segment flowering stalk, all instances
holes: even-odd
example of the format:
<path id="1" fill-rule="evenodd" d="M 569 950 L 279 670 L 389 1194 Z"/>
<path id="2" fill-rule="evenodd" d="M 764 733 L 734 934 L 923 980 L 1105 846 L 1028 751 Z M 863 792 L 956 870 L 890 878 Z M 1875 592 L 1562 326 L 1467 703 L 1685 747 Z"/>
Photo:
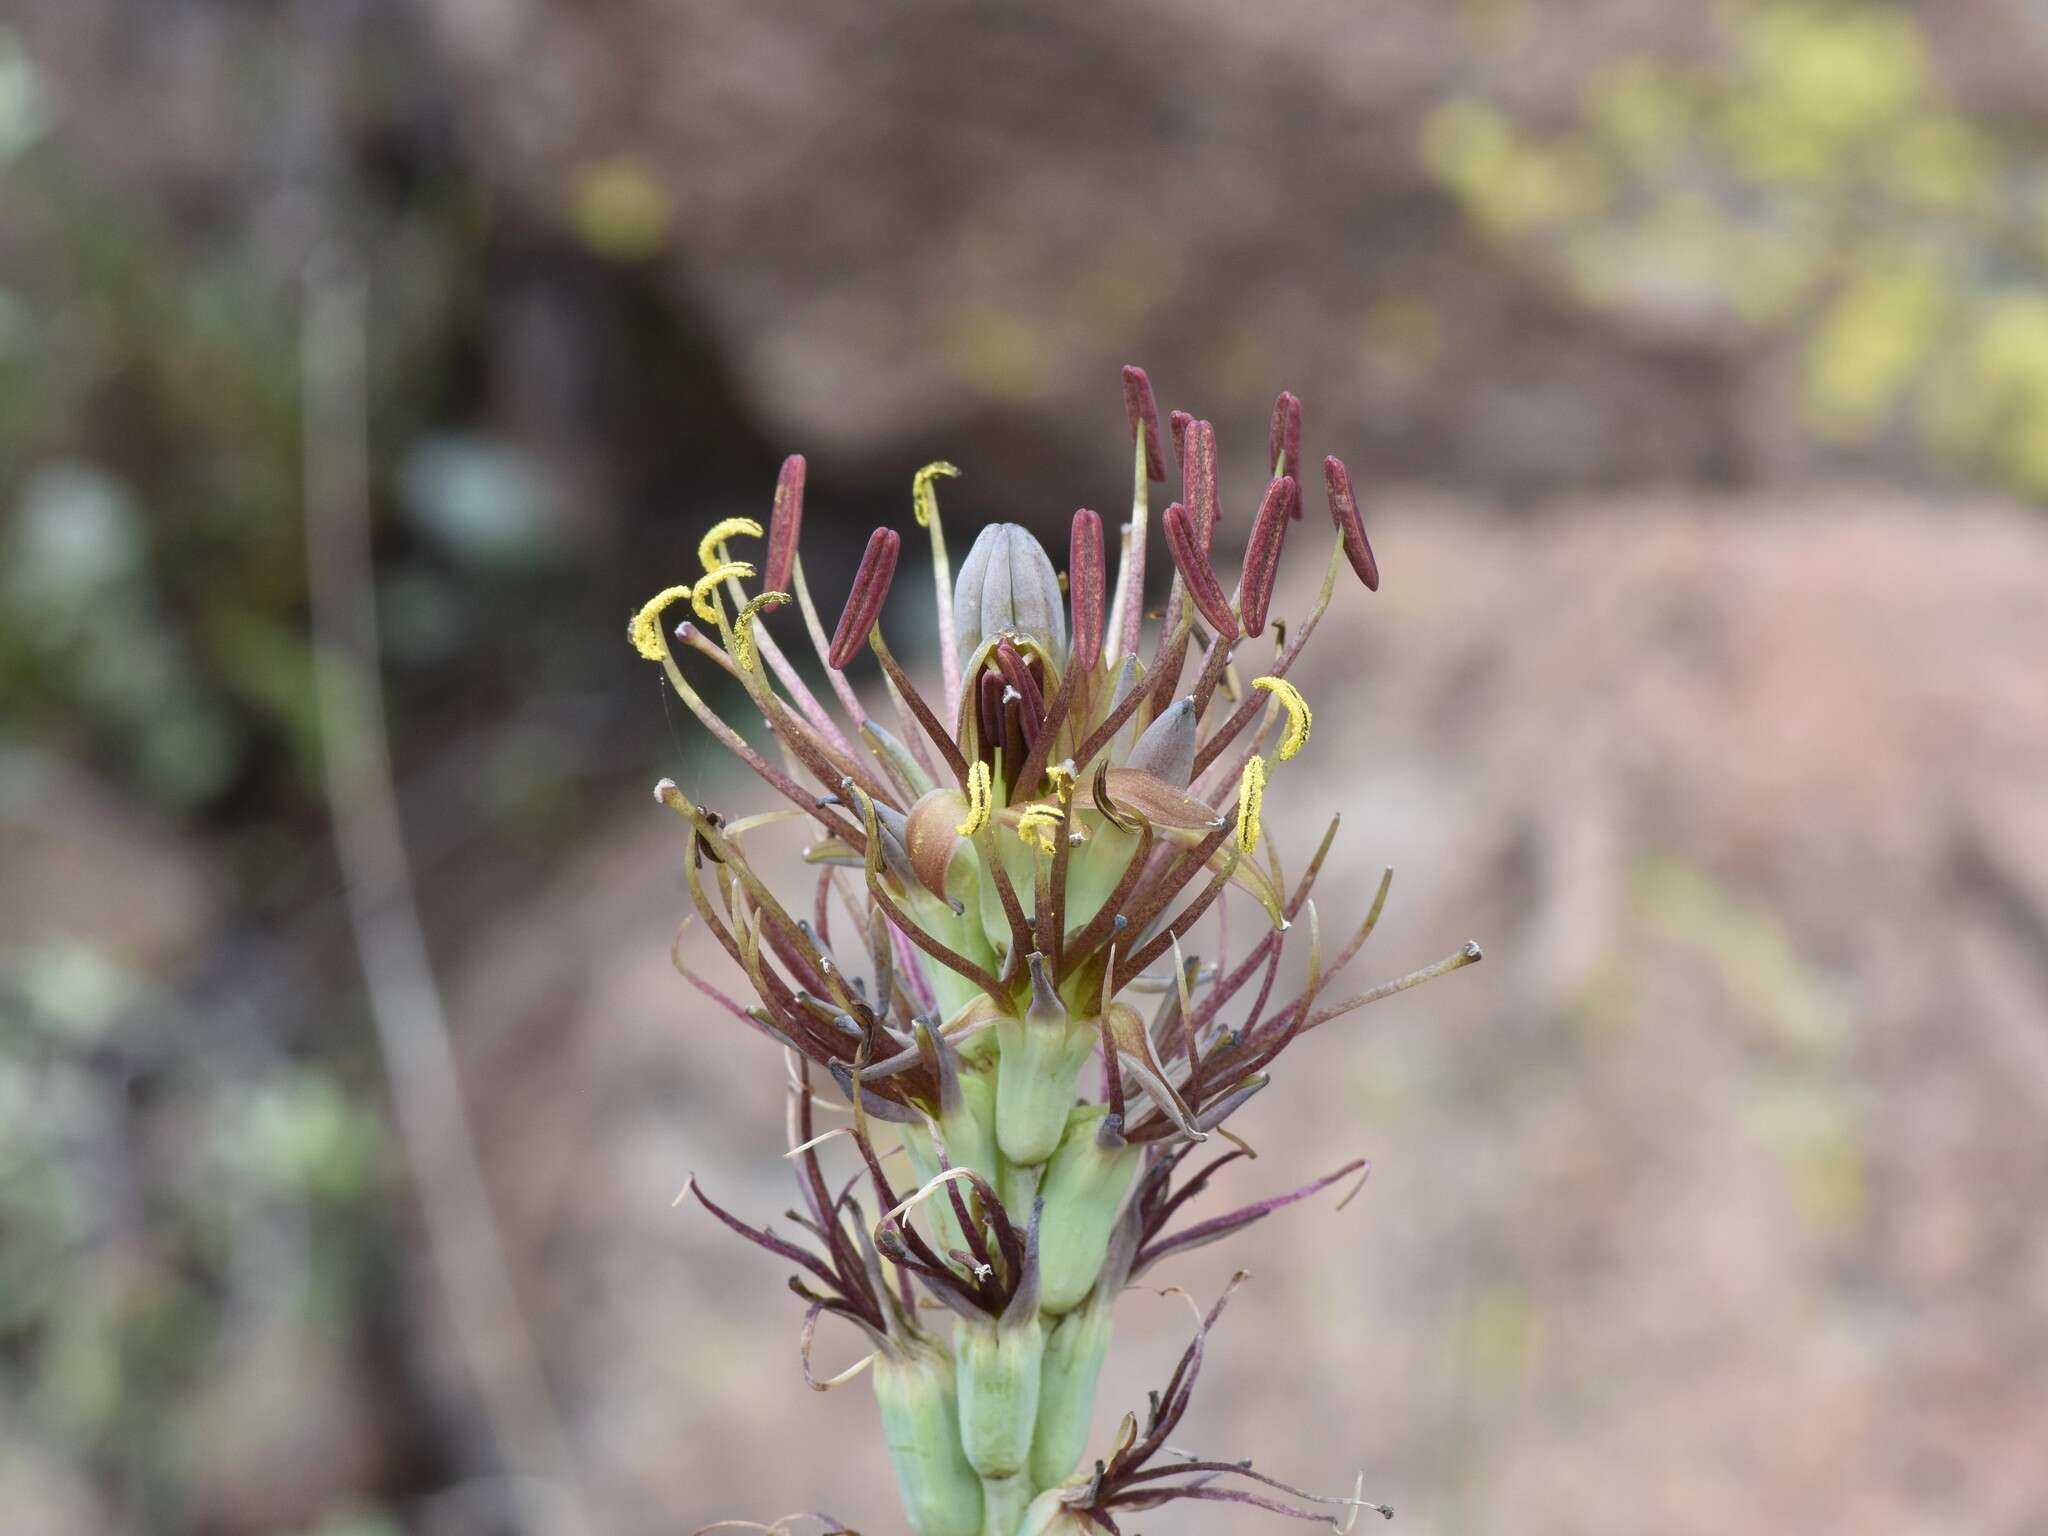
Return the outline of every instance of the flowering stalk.
<path id="1" fill-rule="evenodd" d="M 1104 531 L 1095 511 L 1074 514 L 1065 582 L 1033 536 L 1011 523 L 983 528 L 952 576 L 933 483 L 954 466 L 930 465 L 913 480 L 914 513 L 933 541 L 935 618 L 950 644 L 930 696 L 889 650 L 880 622 L 903 545 L 894 529 L 874 530 L 829 640 L 799 554 L 805 461 L 784 463 L 763 552 L 764 583 L 729 546 L 765 533 L 745 517 L 717 523 L 699 544 L 702 576 L 662 591 L 633 618 L 629 638 L 704 725 L 791 807 L 730 820 L 664 779 L 656 797 L 687 824 L 684 871 L 699 919 L 750 983 L 745 1003 L 677 964 L 709 1002 L 782 1047 L 790 1068 L 790 1131 L 804 1241 L 752 1225 L 686 1185 L 710 1215 L 795 1268 L 789 1285 L 805 1303 L 802 1373 L 818 1391 L 869 1374 L 909 1526 L 919 1536 L 993 1536 L 1119 1529 L 1119 1516 L 1175 1500 L 1226 1501 L 1346 1527 L 1364 1501 L 1306 1494 L 1235 1459 L 1193 1460 L 1168 1449 L 1223 1302 L 1206 1315 L 1171 1381 L 1092 1463 L 1085 1448 L 1118 1295 L 1154 1264 L 1232 1233 L 1363 1169 L 1358 1162 L 1293 1191 L 1197 1221 L 1185 1209 L 1245 1148 L 1224 1122 L 1270 1082 L 1273 1062 L 1303 1032 L 1479 958 L 1477 946 L 1331 1005 L 1320 1000 L 1377 923 L 1388 881 L 1355 935 L 1326 957 L 1313 892 L 1337 823 L 1290 886 L 1261 816 L 1266 788 L 1310 745 L 1312 712 L 1288 674 L 1332 601 L 1344 564 L 1372 589 L 1379 577 L 1347 470 L 1324 461 L 1333 538 L 1318 596 L 1293 625 L 1274 615 L 1275 654 L 1247 687 L 1238 661 L 1266 629 L 1288 525 L 1300 516 L 1300 402 L 1283 393 L 1269 433 L 1270 475 L 1234 594 L 1213 567 L 1217 507 L 1214 426 L 1180 411 L 1169 418 L 1185 491 L 1160 520 L 1175 573 L 1150 664 L 1141 660 L 1148 486 L 1167 474 L 1158 408 L 1143 370 L 1123 370 L 1135 489 L 1113 595 L 1106 592 Z M 738 682 L 765 723 L 778 764 L 720 717 L 681 666 L 694 653 Z M 801 883 L 755 869 L 751 832 L 795 817 L 815 827 Z M 768 630 L 795 607 L 844 718 L 813 693 Z M 852 1326 L 870 1352 L 834 1377 L 813 1375 L 810 1343 L 826 1315 Z M 1306 917 L 1306 984 L 1287 1001 L 1272 1001 L 1283 945 Z M 873 653 L 901 733 L 872 718 L 848 674 Z M 1227 946 L 1226 893 L 1235 888 L 1265 915 L 1238 955 Z M 843 1137 L 859 1157 L 858 1177 L 834 1192 L 818 1148 Z M 818 1132 L 827 1081 L 851 1122 Z M 1198 929 L 1213 911 L 1214 960 L 1191 951 Z M 1191 1170 L 1190 1154 L 1219 1136 L 1230 1148 Z M 778 888 L 802 885 L 811 900 L 792 909 Z M 900 1151 L 910 1172 L 901 1184 L 883 1166 Z M 686 602 L 694 618 L 670 630 L 668 610 Z"/>

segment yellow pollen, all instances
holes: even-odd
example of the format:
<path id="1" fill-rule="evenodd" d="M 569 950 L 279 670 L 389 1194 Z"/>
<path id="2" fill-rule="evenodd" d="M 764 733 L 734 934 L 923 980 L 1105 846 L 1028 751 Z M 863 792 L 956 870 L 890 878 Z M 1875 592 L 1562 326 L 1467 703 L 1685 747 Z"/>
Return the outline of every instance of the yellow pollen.
<path id="1" fill-rule="evenodd" d="M 913 510 L 918 527 L 928 527 L 937 512 L 937 499 L 933 484 L 934 479 L 941 476 L 956 478 L 962 474 L 956 465 L 945 461 L 933 461 L 917 471 L 913 481 Z"/>
<path id="2" fill-rule="evenodd" d="M 1049 807 L 1040 806 L 1028 809 L 1021 813 L 1016 831 L 1021 840 L 1048 854 L 1056 853 L 1056 845 L 1051 832 L 1058 827 L 1061 820 L 1060 811 Z"/>
<path id="3" fill-rule="evenodd" d="M 744 536 L 759 538 L 764 536 L 763 526 L 756 520 L 745 517 L 730 517 L 717 522 L 702 538 L 698 547 L 699 560 L 707 573 L 714 571 L 725 563 L 724 544 L 733 537 Z"/>
<path id="4" fill-rule="evenodd" d="M 717 589 L 729 578 L 747 579 L 755 576 L 755 567 L 745 562 L 727 562 L 710 571 L 696 582 L 690 593 L 692 608 L 707 625 L 719 623 L 719 611 L 713 604 Z"/>
<path id="5" fill-rule="evenodd" d="M 1260 814 L 1267 773 L 1265 758 L 1255 755 L 1246 764 L 1239 787 L 1236 845 L 1245 854 L 1255 853 L 1260 835 Z"/>
<path id="6" fill-rule="evenodd" d="M 981 831 L 989 822 L 992 810 L 992 794 L 991 773 L 988 763 L 978 760 L 970 768 L 966 787 L 969 799 L 968 820 L 956 826 L 956 832 L 963 837 L 972 837 Z"/>
<path id="7" fill-rule="evenodd" d="M 1312 722 L 1311 712 L 1301 692 L 1290 682 L 1276 676 L 1263 676 L 1255 679 L 1253 685 L 1256 689 L 1273 694 L 1287 712 L 1288 723 L 1278 749 L 1278 757 L 1282 762 L 1292 758 L 1308 743 Z"/>
<path id="8" fill-rule="evenodd" d="M 750 673 L 755 670 L 756 654 L 752 634 L 753 621 L 763 608 L 789 602 L 789 593 L 772 591 L 762 593 L 747 602 L 734 620 L 734 658 L 741 671 Z"/>
<path id="9" fill-rule="evenodd" d="M 666 656 L 666 646 L 660 630 L 660 618 L 663 611 L 674 602 L 690 597 L 692 589 L 687 586 L 671 586 L 658 593 L 641 607 L 629 626 L 629 638 L 635 650 L 644 658 L 659 662 Z"/>

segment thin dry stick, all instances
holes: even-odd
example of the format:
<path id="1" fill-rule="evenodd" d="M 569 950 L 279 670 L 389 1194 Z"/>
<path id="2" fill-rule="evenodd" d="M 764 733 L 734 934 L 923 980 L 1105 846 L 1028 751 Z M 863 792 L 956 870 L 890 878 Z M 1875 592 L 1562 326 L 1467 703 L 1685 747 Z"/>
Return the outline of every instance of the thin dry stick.
<path id="1" fill-rule="evenodd" d="M 308 264 L 302 312 L 303 442 L 309 590 L 315 659 L 314 688 L 330 817 L 352 928 L 389 1091 L 449 1317 L 511 1485 L 518 1527 L 534 1536 L 580 1536 L 591 1528 L 574 1458 L 544 1380 L 501 1246 L 464 1105 L 443 1004 L 422 933 L 392 777 L 372 594 L 368 515 L 368 432 L 365 394 L 367 283 L 353 262 L 332 251 Z"/>

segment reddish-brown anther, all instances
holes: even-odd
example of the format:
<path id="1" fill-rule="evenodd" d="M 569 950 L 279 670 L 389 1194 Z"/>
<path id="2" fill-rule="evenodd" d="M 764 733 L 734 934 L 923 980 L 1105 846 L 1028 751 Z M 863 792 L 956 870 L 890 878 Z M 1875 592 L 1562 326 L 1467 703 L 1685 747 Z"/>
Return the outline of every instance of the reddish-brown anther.
<path id="1" fill-rule="evenodd" d="M 1227 642 L 1238 635 L 1238 623 L 1203 551 L 1194 519 L 1183 503 L 1175 502 L 1164 512 L 1163 527 L 1171 554 L 1188 593 L 1219 639 Z"/>
<path id="2" fill-rule="evenodd" d="M 1204 554 L 1210 551 L 1218 512 L 1215 432 L 1212 424 L 1205 419 L 1191 423 L 1181 458 L 1184 486 L 1183 501 L 1192 511 Z"/>
<path id="3" fill-rule="evenodd" d="M 877 528 L 868 541 L 828 653 L 828 665 L 842 670 L 859 654 L 878 620 L 891 585 L 901 547 L 901 538 L 893 529 Z"/>
<path id="4" fill-rule="evenodd" d="M 1022 655 L 1007 637 L 998 642 L 994 658 L 1008 686 L 1018 694 L 1020 715 L 1027 744 L 1034 743 L 1045 718 L 1044 696 Z"/>
<path id="5" fill-rule="evenodd" d="M 1152 387 L 1145 371 L 1134 365 L 1126 365 L 1122 371 L 1127 416 L 1134 444 L 1142 431 L 1148 481 L 1164 481 L 1166 473 L 1161 441 L 1158 411 Z"/>
<path id="6" fill-rule="evenodd" d="M 1275 399 L 1269 432 L 1268 461 L 1275 476 L 1299 475 L 1302 432 L 1302 412 L 1300 400 L 1291 391 L 1282 391 Z M 1301 516 L 1298 506 L 1294 516 Z"/>
<path id="7" fill-rule="evenodd" d="M 1174 443 L 1176 457 L 1184 463 L 1186 429 L 1194 419 L 1189 412 L 1177 409 L 1169 412 L 1169 431 Z"/>
<path id="8" fill-rule="evenodd" d="M 1379 584 L 1377 564 L 1365 532 L 1348 470 L 1339 458 L 1330 456 L 1325 459 L 1326 490 L 1332 518 L 1339 532 L 1344 551 L 1358 577 L 1369 591 L 1377 591 Z"/>
<path id="9" fill-rule="evenodd" d="M 779 472 L 773 503 L 764 571 L 764 591 L 788 591 L 801 528 L 807 462 L 801 454 L 791 454 L 784 461 Z"/>
<path id="10" fill-rule="evenodd" d="M 980 675 L 976 690 L 978 714 L 984 755 L 1003 744 L 1003 692 L 1006 685 L 998 669 L 986 669 Z"/>
<path id="11" fill-rule="evenodd" d="M 1239 592 L 1241 620 L 1246 634 L 1255 638 L 1264 631 L 1287 525 L 1300 500 L 1298 484 L 1291 475 L 1272 480 L 1255 517 L 1245 556 Z"/>
<path id="12" fill-rule="evenodd" d="M 1074 514 L 1070 539 L 1069 586 L 1072 625 L 1072 662 L 1084 672 L 1094 669 L 1100 653 L 1104 605 L 1105 562 L 1101 519 L 1095 511 L 1083 507 Z"/>

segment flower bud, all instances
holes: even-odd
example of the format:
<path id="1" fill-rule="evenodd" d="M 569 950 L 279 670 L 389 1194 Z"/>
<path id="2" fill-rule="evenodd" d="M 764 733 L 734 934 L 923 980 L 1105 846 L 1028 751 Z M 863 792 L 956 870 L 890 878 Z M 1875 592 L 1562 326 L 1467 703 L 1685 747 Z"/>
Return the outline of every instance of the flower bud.
<path id="1" fill-rule="evenodd" d="M 967 1462 L 985 1479 L 1005 1479 L 1027 1471 L 1036 1422 L 1045 1338 L 1041 1321 L 1034 1315 L 1015 1326 L 989 1321 L 958 1320 L 954 1337 L 960 1440 Z"/>
<path id="2" fill-rule="evenodd" d="M 1040 1241 L 1041 1310 L 1049 1314 L 1067 1313 L 1086 1299 L 1096 1283 L 1116 1220 L 1140 1161 L 1140 1147 L 1128 1143 L 1104 1149 L 1095 1134 L 1108 1111 L 1107 1105 L 1091 1104 L 1077 1107 L 1070 1115 L 1064 1137 L 1049 1162 L 1038 1191 L 1045 1204 Z"/>
<path id="3" fill-rule="evenodd" d="M 996 1026 L 999 1049 L 996 1104 L 997 1141 L 1003 1156 L 1015 1165 L 1028 1166 L 1044 1162 L 1060 1144 L 1075 1097 L 1075 1082 L 1081 1066 L 1092 1052 L 1098 1036 L 1085 1023 L 1075 1026 L 1053 988 L 1044 957 L 1035 953 L 1029 957 L 1034 998 L 1024 1018 L 1000 1017 Z"/>
<path id="4" fill-rule="evenodd" d="M 938 1348 L 912 1341 L 884 1350 L 874 1358 L 872 1377 L 886 1442 L 909 1525 L 916 1536 L 982 1536 L 984 1502 L 979 1479 L 965 1457 L 960 1439 L 957 1389 L 954 1371 Z"/>
<path id="5" fill-rule="evenodd" d="M 984 527 L 959 569 L 954 592 L 954 625 L 958 651 L 963 660 L 970 659 L 987 638 L 1007 632 L 1034 639 L 1056 664 L 1064 665 L 1067 649 L 1065 602 L 1051 558 L 1028 530 L 1011 522 Z"/>
<path id="6" fill-rule="evenodd" d="M 1193 698 L 1189 696 L 1176 701 L 1155 719 L 1140 736 L 1121 766 L 1145 772 L 1179 789 L 1187 788 L 1192 778 L 1193 764 L 1198 742 L 1198 722 Z"/>

